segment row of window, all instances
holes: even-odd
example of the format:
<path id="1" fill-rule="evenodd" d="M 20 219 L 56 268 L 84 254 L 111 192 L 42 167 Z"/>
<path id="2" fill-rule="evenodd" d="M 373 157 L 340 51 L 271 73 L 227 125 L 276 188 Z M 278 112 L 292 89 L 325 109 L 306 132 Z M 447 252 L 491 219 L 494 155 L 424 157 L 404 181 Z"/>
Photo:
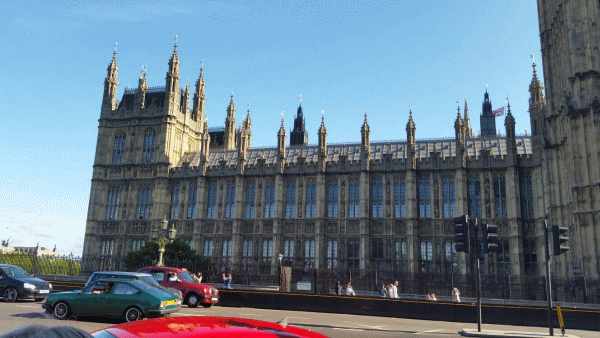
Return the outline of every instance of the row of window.
<path id="1" fill-rule="evenodd" d="M 145 132 L 143 145 L 142 152 L 142 163 L 150 163 L 154 162 L 155 157 L 156 141 L 156 132 L 154 129 L 150 129 Z M 115 136 L 114 141 L 112 161 L 113 164 L 120 164 L 124 162 L 124 157 L 126 145 L 126 136 L 125 132 L 118 132 Z"/>
<path id="2" fill-rule="evenodd" d="M 174 183 L 171 187 L 170 219 L 196 219 L 197 184 L 191 184 L 188 189 L 187 210 L 180 210 L 180 201 L 181 191 L 179 183 Z M 494 218 L 507 218 L 507 209 L 506 186 L 504 176 L 495 176 L 493 186 Z M 468 214 L 472 217 L 482 218 L 482 199 L 480 179 L 474 176 L 468 179 Z M 418 218 L 431 218 L 431 198 L 429 178 L 419 178 L 418 183 Z M 522 218 L 533 218 L 533 197 L 531 175 L 523 175 L 520 184 Z M 442 182 L 443 218 L 455 217 L 455 199 L 454 178 L 445 177 Z M 394 185 L 393 201 L 394 218 L 406 218 L 406 188 L 404 179 L 395 179 Z M 373 179 L 371 186 L 371 218 L 383 218 L 384 199 L 382 179 Z M 326 200 L 326 213 L 328 218 L 339 218 L 339 197 L 338 180 L 331 180 L 327 183 Z M 359 218 L 360 197 L 359 180 L 349 180 L 348 195 L 348 218 Z M 287 182 L 285 189 L 285 219 L 296 219 L 297 191 L 296 182 Z M 305 188 L 305 218 L 316 218 L 316 180 L 307 180 Z M 147 219 L 151 193 L 149 185 L 141 185 L 138 191 L 138 201 L 136 211 L 136 219 Z M 256 208 L 256 184 L 252 182 L 246 185 L 245 196 L 245 219 L 259 218 Z M 106 209 L 106 220 L 113 220 L 118 217 L 119 187 L 113 186 L 108 189 Z M 222 218 L 235 218 L 235 182 L 227 182 L 224 207 Z M 273 218 L 275 203 L 275 183 L 270 181 L 265 184 L 264 218 Z M 217 219 L 217 183 L 211 183 L 208 188 L 206 219 Z"/>

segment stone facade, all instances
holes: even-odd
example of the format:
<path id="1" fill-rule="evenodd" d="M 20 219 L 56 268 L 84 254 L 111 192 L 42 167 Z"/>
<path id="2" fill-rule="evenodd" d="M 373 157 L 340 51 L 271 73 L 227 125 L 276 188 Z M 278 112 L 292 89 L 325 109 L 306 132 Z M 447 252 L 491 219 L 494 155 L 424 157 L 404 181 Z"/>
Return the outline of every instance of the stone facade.
<path id="1" fill-rule="evenodd" d="M 570 251 L 558 257 L 555 268 L 560 275 L 581 275 L 598 278 L 600 270 L 600 58 L 599 48 L 600 44 L 600 5 L 598 1 L 586 0 L 576 1 L 554 0 L 538 0 L 540 33 L 547 101 L 542 109 L 534 109 L 531 113 L 532 136 L 538 147 L 535 152 L 541 154 L 542 171 L 540 181 L 544 190 L 543 198 L 538 202 L 543 216 L 553 224 L 568 226 L 570 235 Z"/>
<path id="2" fill-rule="evenodd" d="M 405 142 L 371 142 L 367 114 L 360 129 L 360 144 L 328 144 L 324 118 L 318 132 L 318 145 L 308 145 L 301 107 L 294 123 L 294 142 L 288 144 L 283 119 L 275 148 L 251 148 L 250 110 L 241 127 L 235 129 L 235 108 L 232 94 L 223 127 L 209 129 L 204 116 L 205 85 L 202 70 L 196 84 L 193 107 L 189 110 L 190 88 L 179 89 L 179 62 L 176 45 L 171 59 L 165 88 L 148 88 L 143 72 L 137 89 L 127 89 L 120 102 L 116 97 L 118 67 L 115 54 L 108 68 L 100 121 L 83 255 L 121 255 L 139 247 L 164 216 L 176 227 L 179 236 L 200 253 L 227 264 L 275 264 L 280 253 L 286 265 L 311 267 L 390 268 L 438 273 L 471 271 L 465 255 L 452 252 L 454 235 L 451 217 L 467 214 L 498 226 L 502 250 L 485 261 L 484 274 L 543 275 L 543 220 L 571 226 L 571 251 L 554 261 L 559 275 L 572 275 L 584 271 L 587 277 L 598 278 L 599 202 L 599 127 L 597 2 L 586 1 L 588 13 L 573 2 L 539 1 L 540 25 L 545 77 L 548 81 L 547 102 L 534 65 L 530 91 L 531 136 L 517 136 L 509 103 L 504 121 L 505 137 L 496 135 L 493 126 L 487 134 L 473 137 L 466 103 L 456 114 L 454 139 L 416 140 L 416 124 L 409 110 Z M 489 116 L 489 95 L 486 91 L 481 113 Z"/>

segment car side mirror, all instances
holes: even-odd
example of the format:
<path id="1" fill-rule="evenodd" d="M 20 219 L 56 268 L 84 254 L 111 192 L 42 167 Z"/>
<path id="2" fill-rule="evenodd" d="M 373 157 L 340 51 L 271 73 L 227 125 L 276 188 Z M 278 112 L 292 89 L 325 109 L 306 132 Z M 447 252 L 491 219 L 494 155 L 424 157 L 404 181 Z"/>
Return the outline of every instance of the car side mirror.
<path id="1" fill-rule="evenodd" d="M 83 290 L 79 290 L 78 293 L 80 295 L 81 295 L 85 292 Z"/>

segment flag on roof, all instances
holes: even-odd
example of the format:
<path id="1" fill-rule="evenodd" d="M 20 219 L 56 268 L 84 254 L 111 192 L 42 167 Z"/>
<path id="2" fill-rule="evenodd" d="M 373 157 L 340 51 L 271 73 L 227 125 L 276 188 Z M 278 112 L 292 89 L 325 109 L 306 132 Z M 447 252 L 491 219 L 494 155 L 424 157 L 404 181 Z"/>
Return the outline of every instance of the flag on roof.
<path id="1" fill-rule="evenodd" d="M 502 107 L 500 108 L 495 110 L 491 113 L 496 117 L 501 116 L 503 116 L 504 112 L 504 107 Z"/>

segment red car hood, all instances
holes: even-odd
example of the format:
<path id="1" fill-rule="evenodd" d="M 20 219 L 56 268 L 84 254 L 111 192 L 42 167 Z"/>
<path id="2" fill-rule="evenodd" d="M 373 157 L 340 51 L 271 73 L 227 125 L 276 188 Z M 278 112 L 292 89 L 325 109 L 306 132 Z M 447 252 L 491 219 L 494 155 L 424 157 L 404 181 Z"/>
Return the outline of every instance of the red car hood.
<path id="1" fill-rule="evenodd" d="M 307 330 L 291 326 L 284 326 L 280 324 L 264 321 L 240 318 L 199 316 L 178 316 L 144 320 L 116 325 L 93 332 L 92 336 L 100 338 L 109 337 L 103 334 L 107 332 L 119 338 L 133 338 L 137 337 L 152 338 L 169 338 L 214 337 L 307 337 L 321 338 L 326 336 Z"/>

